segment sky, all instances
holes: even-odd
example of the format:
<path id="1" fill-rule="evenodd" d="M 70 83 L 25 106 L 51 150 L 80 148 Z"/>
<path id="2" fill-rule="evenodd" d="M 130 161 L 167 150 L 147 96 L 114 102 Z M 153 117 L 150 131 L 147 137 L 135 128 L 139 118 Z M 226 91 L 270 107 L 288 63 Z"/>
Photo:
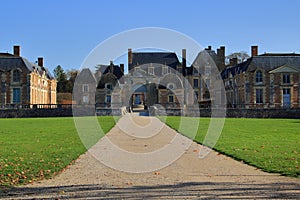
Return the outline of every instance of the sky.
<path id="1" fill-rule="evenodd" d="M 44 57 L 44 65 L 52 72 L 57 65 L 61 65 L 66 70 L 79 69 L 87 56 L 97 45 L 116 34 L 133 29 L 147 27 L 157 27 L 169 29 L 182 33 L 192 38 L 204 47 L 210 45 L 215 49 L 222 45 L 226 46 L 226 54 L 242 51 L 250 52 L 251 45 L 259 45 L 259 53 L 270 52 L 293 52 L 300 53 L 300 1 L 296 0 L 196 0 L 111 0 L 107 1 L 93 0 L 47 0 L 43 1 L 37 0 L 15 1 L 1 1 L 1 11 L 0 52 L 8 52 L 12 53 L 13 45 L 21 45 L 21 55 L 32 62 L 36 61 L 38 57 Z"/>

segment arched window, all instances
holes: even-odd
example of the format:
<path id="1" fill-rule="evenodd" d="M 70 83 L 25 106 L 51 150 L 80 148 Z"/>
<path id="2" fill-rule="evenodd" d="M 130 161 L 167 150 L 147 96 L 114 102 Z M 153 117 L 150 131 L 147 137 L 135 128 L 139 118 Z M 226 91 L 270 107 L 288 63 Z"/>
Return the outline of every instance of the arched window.
<path id="1" fill-rule="evenodd" d="M 20 71 L 18 70 L 14 70 L 13 73 L 13 82 L 20 82 Z"/>
<path id="2" fill-rule="evenodd" d="M 263 76 L 262 71 L 258 70 L 256 73 L 256 83 L 262 83 L 263 81 Z"/>

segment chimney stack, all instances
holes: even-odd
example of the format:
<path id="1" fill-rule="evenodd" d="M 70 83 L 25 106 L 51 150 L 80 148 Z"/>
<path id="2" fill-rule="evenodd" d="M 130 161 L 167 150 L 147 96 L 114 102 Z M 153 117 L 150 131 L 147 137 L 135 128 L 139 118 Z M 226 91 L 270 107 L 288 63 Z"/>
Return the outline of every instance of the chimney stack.
<path id="1" fill-rule="evenodd" d="M 231 59 L 232 66 L 234 66 L 238 64 L 238 59 L 239 58 L 235 57 Z"/>
<path id="2" fill-rule="evenodd" d="M 120 69 L 124 75 L 124 64 L 120 64 Z"/>
<path id="3" fill-rule="evenodd" d="M 222 67 L 221 71 L 225 66 L 225 46 L 220 46 L 219 50 L 218 48 L 217 50 L 217 54 L 221 62 L 221 69 Z"/>
<path id="4" fill-rule="evenodd" d="M 44 67 L 43 57 L 38 57 L 38 66 L 43 67 Z"/>
<path id="5" fill-rule="evenodd" d="M 132 50 L 130 47 L 128 50 L 128 66 L 130 71 L 131 69 L 132 65 L 131 67 L 133 61 L 132 56 Z"/>
<path id="6" fill-rule="evenodd" d="M 182 49 L 182 69 L 183 75 L 185 75 L 186 69 L 186 49 Z"/>
<path id="7" fill-rule="evenodd" d="M 257 56 L 258 54 L 258 46 L 251 46 L 251 57 Z"/>
<path id="8" fill-rule="evenodd" d="M 20 47 L 21 46 L 15 45 L 13 48 L 14 55 L 16 56 L 20 56 Z"/>

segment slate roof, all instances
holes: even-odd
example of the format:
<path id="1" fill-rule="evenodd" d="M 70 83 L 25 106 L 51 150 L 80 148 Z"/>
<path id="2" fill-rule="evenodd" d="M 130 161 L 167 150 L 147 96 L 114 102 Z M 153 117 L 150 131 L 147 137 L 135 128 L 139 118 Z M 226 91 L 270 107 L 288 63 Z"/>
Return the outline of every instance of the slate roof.
<path id="1" fill-rule="evenodd" d="M 113 74 L 118 78 L 116 79 L 121 79 L 119 78 L 123 77 L 124 73 L 122 72 L 120 67 L 118 66 L 120 65 L 113 65 Z M 105 70 L 104 70 L 103 74 L 111 73 L 111 69 L 110 67 L 112 66 L 108 65 L 107 66 Z M 102 66 L 104 66 L 103 64 Z"/>
<path id="2" fill-rule="evenodd" d="M 145 64 L 154 63 L 156 63 L 166 65 L 174 69 L 176 69 L 176 66 L 180 65 L 180 63 L 176 54 L 171 52 L 133 52 L 132 55 L 132 63 L 129 67 L 130 69 L 133 67 Z"/>
<path id="3" fill-rule="evenodd" d="M 8 71 L 19 68 L 24 68 L 31 72 L 36 68 L 41 75 L 45 70 L 47 78 L 51 79 L 55 79 L 54 78 L 48 70 L 47 68 L 39 66 L 35 63 L 30 62 L 25 58 L 17 56 L 7 53 L 0 53 L 0 69 L 3 71 Z"/>
<path id="4" fill-rule="evenodd" d="M 76 83 L 83 84 L 96 84 L 97 81 L 96 80 L 94 75 L 89 68 L 83 68 L 77 76 L 76 79 Z"/>
<path id="5" fill-rule="evenodd" d="M 263 55 L 255 56 L 250 58 L 246 61 L 237 65 L 225 68 L 222 72 L 221 75 L 223 79 L 224 79 L 228 78 L 230 73 L 234 76 L 237 74 L 247 71 L 253 72 L 254 71 L 259 68 L 264 70 L 268 72 L 284 65 L 287 65 L 293 68 L 300 70 L 300 54 L 261 54 Z"/>

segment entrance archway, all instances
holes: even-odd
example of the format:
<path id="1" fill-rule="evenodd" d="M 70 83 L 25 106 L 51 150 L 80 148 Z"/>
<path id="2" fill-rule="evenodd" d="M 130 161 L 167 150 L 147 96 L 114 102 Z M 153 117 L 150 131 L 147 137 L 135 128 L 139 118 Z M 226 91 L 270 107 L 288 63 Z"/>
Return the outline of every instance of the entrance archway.
<path id="1" fill-rule="evenodd" d="M 131 103 L 132 111 L 140 111 L 147 110 L 147 86 L 142 84 L 138 84 L 134 86 L 133 89 L 134 93 L 133 91 L 131 98 Z"/>

